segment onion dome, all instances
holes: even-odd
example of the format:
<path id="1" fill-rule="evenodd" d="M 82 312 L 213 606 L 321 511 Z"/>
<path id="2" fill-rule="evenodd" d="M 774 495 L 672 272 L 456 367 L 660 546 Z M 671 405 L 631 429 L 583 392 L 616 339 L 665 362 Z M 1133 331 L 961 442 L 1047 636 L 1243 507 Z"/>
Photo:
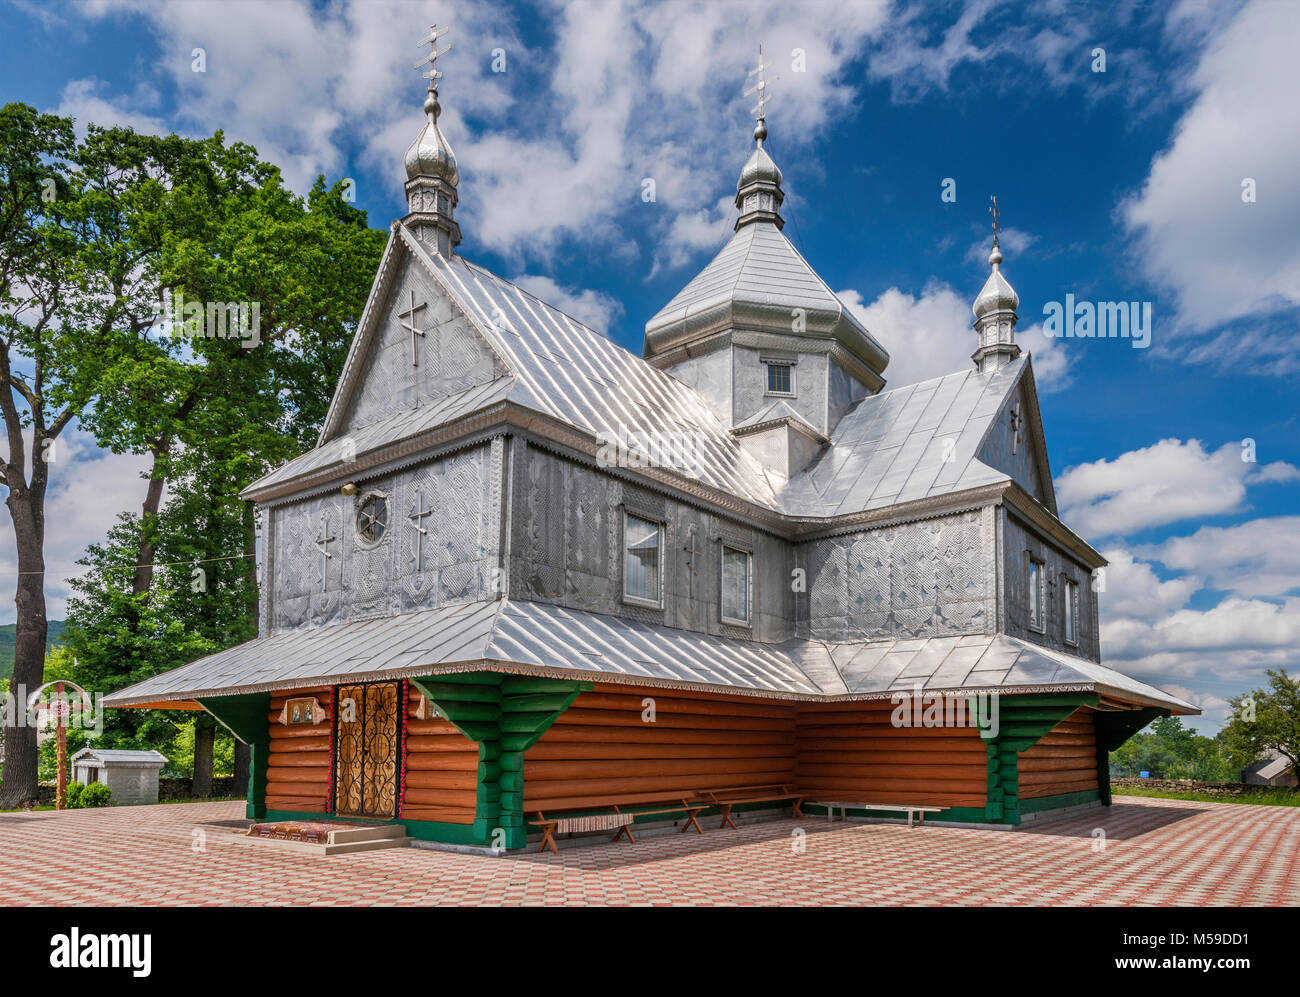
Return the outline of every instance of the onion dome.
<path id="1" fill-rule="evenodd" d="M 973 314 L 978 319 L 998 311 L 1016 311 L 1019 304 L 1018 295 L 1000 271 L 1000 266 L 1003 258 L 999 246 L 995 243 L 989 258 L 989 262 L 992 271 L 972 307 Z"/>

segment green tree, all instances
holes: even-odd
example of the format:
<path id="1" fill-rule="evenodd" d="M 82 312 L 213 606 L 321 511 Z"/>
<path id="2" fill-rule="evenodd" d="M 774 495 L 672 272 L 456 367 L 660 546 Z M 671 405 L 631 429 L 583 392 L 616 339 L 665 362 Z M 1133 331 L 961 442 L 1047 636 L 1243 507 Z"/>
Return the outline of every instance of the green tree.
<path id="1" fill-rule="evenodd" d="M 1282 669 L 1268 669 L 1268 689 L 1258 689 L 1230 700 L 1231 718 L 1223 732 L 1224 743 L 1235 767 L 1241 769 L 1276 752 L 1289 759 L 1293 771 L 1300 773 L 1300 681 L 1290 676 Z"/>
<path id="2" fill-rule="evenodd" d="M 103 373 L 140 344 L 154 319 L 156 286 L 157 228 L 145 222 L 168 195 L 167 178 L 176 164 L 181 140 L 137 135 L 128 129 L 89 128 L 85 140 L 77 141 L 71 119 L 46 114 L 13 102 L 0 109 L 0 413 L 8 449 L 0 459 L 0 486 L 4 487 L 15 538 L 17 626 L 13 685 L 32 692 L 41 682 L 47 639 L 44 587 L 45 502 L 59 436 L 101 390 Z M 37 770 L 35 732 L 26 726 L 8 731 L 0 807 L 19 805 L 35 797 Z"/>

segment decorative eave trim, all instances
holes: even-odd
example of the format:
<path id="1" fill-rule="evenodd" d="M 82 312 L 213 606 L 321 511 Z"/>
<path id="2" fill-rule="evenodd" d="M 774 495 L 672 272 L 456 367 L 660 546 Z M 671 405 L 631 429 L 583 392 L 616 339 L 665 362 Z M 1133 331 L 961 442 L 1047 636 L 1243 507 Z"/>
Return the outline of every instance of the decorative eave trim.
<path id="1" fill-rule="evenodd" d="M 821 445 L 830 443 L 830 439 L 804 420 L 797 416 L 784 415 L 758 423 L 738 427 L 730 430 L 731 435 L 739 439 L 785 425 L 798 432 Z"/>
<path id="2" fill-rule="evenodd" d="M 644 361 L 660 369 L 673 366 L 686 360 L 710 354 L 733 345 L 753 349 L 771 349 L 804 354 L 826 353 L 850 374 L 875 394 L 884 388 L 886 380 L 830 335 L 799 336 L 778 334 L 754 325 L 733 321 L 734 316 L 727 314 L 713 323 L 717 330 L 705 332 L 701 338 L 677 345 L 652 356 L 643 356 Z"/>
<path id="3" fill-rule="evenodd" d="M 933 496 L 855 513 L 826 518 L 806 517 L 787 517 L 788 521 L 795 524 L 794 540 L 804 542 L 857 532 L 865 527 L 873 529 L 932 519 L 974 510 L 999 503 L 1003 494 L 1013 483 L 1007 480 L 938 496 Z"/>
<path id="4" fill-rule="evenodd" d="M 852 693 L 798 692 L 692 682 L 523 664 L 484 657 L 457 662 L 379 670 L 361 673 L 337 673 L 314 677 L 221 688 L 202 689 L 177 695 L 176 702 L 187 702 L 211 697 L 292 691 L 348 683 L 443 675 L 491 672 L 512 675 L 586 681 L 646 688 L 681 690 L 792 702 L 865 702 L 891 700 L 898 695 L 911 695 L 912 689 L 897 689 Z M 1115 689 L 1103 683 L 1078 682 L 1007 687 L 995 686 L 959 686 L 922 690 L 922 696 L 988 695 L 1010 696 L 1068 692 L 1102 693 L 1114 699 L 1140 706 L 1153 706 L 1174 712 L 1178 708 L 1143 695 Z M 144 707 L 173 701 L 155 696 L 136 697 L 104 704 L 112 708 Z M 1194 715 L 1178 709 L 1180 715 Z"/>
<path id="5" fill-rule="evenodd" d="M 1011 481 L 1004 494 L 1003 502 L 1010 511 L 1075 555 L 1092 569 L 1104 567 L 1108 562 L 1098 551 L 1075 533 L 1017 482 Z"/>
<path id="6" fill-rule="evenodd" d="M 394 248 L 403 242 L 397 235 L 402 223 L 395 220 L 390 224 L 390 235 L 355 332 L 347 357 L 318 438 L 317 447 L 321 446 L 338 432 L 355 390 L 360 357 L 369 343 L 379 310 L 379 302 L 386 299 L 397 270 L 395 263 L 398 254 Z"/>

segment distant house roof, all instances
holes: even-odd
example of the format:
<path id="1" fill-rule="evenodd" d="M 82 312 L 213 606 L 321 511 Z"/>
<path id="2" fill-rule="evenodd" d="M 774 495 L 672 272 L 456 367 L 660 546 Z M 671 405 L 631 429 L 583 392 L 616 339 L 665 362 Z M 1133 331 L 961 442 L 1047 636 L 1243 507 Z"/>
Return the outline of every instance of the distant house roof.
<path id="1" fill-rule="evenodd" d="M 1182 715 L 1199 712 L 1192 704 L 1098 664 L 1001 634 L 843 643 L 798 639 L 771 644 L 722 637 L 526 600 L 489 600 L 380 619 L 344 623 L 273 634 L 203 658 L 105 697 L 105 706 L 129 706 L 333 684 L 337 682 L 418 676 L 443 672 L 486 670 L 813 700 L 887 697 L 900 690 L 991 692 L 1094 691 L 1123 702 L 1164 707 Z"/>
<path id="2" fill-rule="evenodd" d="M 73 755 L 71 761 L 75 766 L 78 762 L 95 763 L 107 766 L 137 766 L 164 765 L 169 761 L 165 756 L 154 750 L 108 749 L 87 747 Z"/>

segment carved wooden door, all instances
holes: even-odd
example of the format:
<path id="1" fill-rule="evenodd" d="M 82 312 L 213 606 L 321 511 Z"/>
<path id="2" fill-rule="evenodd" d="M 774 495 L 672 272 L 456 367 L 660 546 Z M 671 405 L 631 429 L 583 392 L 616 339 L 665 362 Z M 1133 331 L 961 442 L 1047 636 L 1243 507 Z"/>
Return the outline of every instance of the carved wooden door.
<path id="1" fill-rule="evenodd" d="M 336 691 L 335 762 L 335 810 L 336 814 L 388 818 L 397 817 L 397 754 L 401 723 L 399 682 L 374 682 L 339 686 Z"/>

